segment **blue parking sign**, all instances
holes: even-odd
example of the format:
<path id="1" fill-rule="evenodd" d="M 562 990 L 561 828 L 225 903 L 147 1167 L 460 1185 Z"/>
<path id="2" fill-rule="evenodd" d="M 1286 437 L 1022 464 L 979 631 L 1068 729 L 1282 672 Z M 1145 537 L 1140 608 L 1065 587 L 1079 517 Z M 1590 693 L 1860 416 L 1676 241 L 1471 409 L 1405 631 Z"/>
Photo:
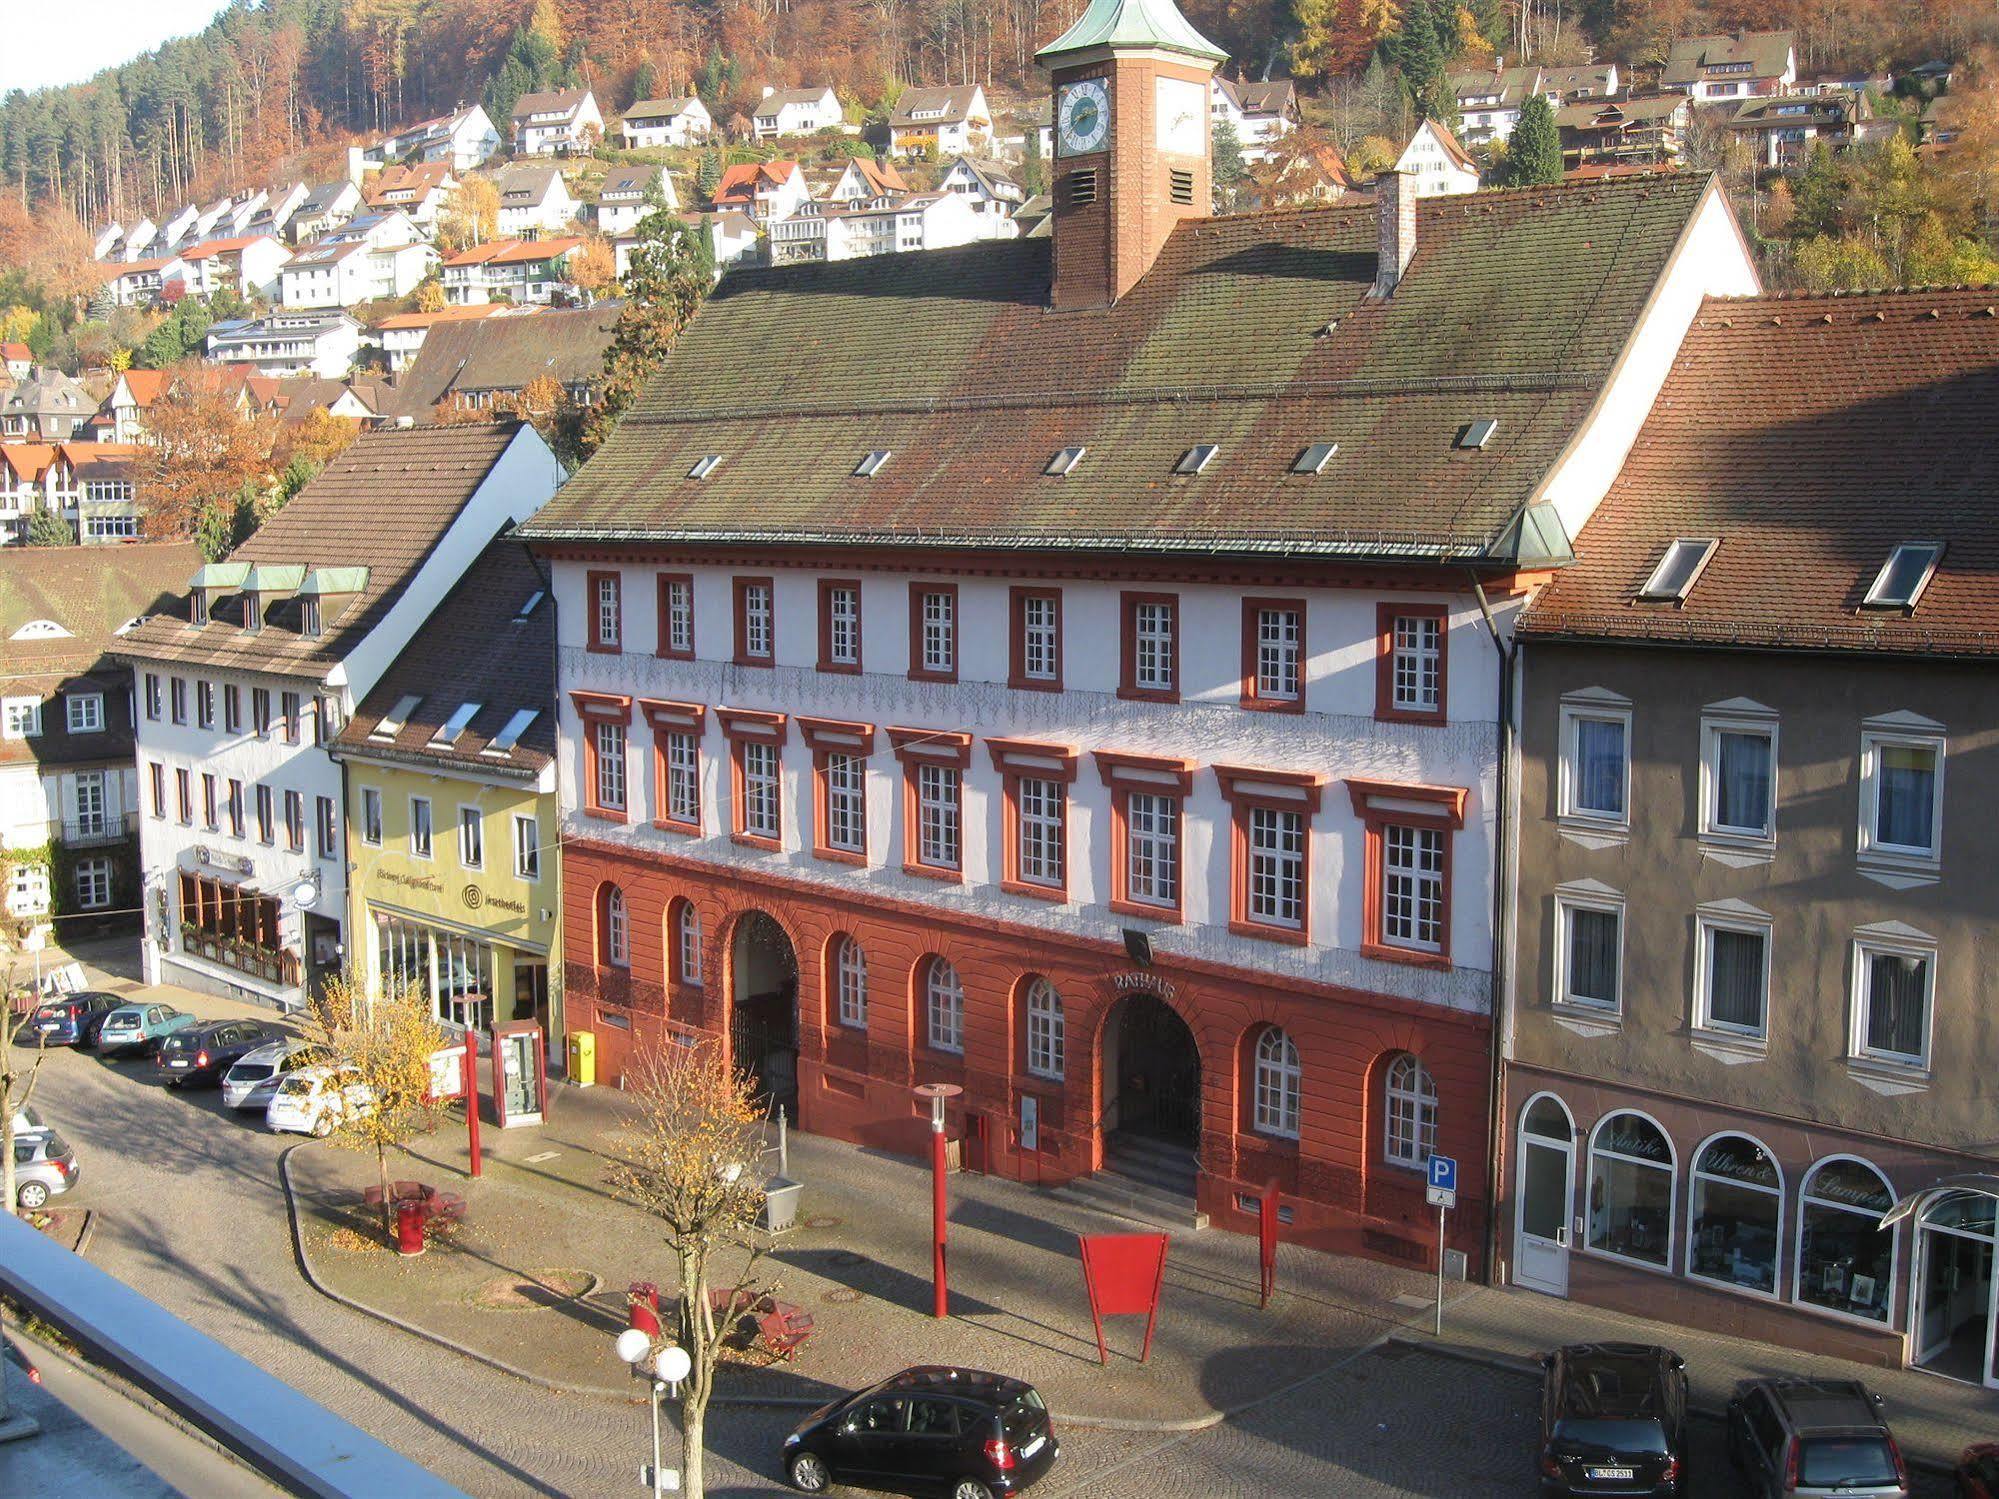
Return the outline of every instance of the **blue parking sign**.
<path id="1" fill-rule="evenodd" d="M 1457 1176 L 1457 1163 L 1454 1158 L 1433 1154 L 1428 1159 L 1427 1185 L 1432 1188 L 1455 1193 Z"/>

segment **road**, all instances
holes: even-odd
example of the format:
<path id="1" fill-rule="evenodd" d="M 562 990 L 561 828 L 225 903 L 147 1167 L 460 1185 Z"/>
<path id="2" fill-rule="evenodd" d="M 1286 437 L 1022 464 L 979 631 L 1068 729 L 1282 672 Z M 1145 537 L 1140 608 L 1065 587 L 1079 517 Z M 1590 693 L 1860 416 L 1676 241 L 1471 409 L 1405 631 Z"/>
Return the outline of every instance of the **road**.
<path id="1" fill-rule="evenodd" d="M 257 1116 L 229 1114 L 214 1091 L 179 1094 L 156 1082 L 150 1063 L 109 1063 L 83 1052 L 52 1053 L 35 1103 L 79 1150 L 81 1186 L 54 1205 L 95 1208 L 100 1216 L 90 1255 L 96 1263 L 282 1379 L 473 1495 L 632 1496 L 648 1428 L 641 1407 L 549 1393 L 460 1359 L 329 1301 L 305 1285 L 294 1262 L 276 1164 L 291 1139 L 267 1134 Z M 1064 1430 L 1064 1459 L 1040 1494 L 1108 1499 L 1216 1499 L 1220 1496 L 1441 1496 L 1534 1494 L 1535 1386 L 1524 1377 L 1392 1348 L 1365 1355 L 1210 1430 L 1179 1436 Z M 717 1497 L 781 1492 L 774 1456 L 794 1413 L 724 1408 L 710 1414 L 710 1492 Z M 1734 1492 L 1714 1428 L 1698 1425 L 1692 1467 L 1702 1499 Z"/>

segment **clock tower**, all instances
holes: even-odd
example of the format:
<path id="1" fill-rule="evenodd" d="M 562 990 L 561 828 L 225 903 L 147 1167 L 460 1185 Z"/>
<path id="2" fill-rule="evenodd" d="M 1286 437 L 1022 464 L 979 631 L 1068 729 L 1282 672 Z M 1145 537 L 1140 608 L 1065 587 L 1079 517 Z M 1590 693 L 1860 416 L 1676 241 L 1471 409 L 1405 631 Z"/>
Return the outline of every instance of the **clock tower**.
<path id="1" fill-rule="evenodd" d="M 1227 55 L 1196 31 L 1170 0 L 1093 0 L 1070 30 L 1036 54 L 1053 79 L 1052 231 L 1054 260 L 1051 301 L 1056 311 L 1113 304 L 1145 274 L 1178 220 L 1208 215 L 1211 206 L 1210 77 Z"/>

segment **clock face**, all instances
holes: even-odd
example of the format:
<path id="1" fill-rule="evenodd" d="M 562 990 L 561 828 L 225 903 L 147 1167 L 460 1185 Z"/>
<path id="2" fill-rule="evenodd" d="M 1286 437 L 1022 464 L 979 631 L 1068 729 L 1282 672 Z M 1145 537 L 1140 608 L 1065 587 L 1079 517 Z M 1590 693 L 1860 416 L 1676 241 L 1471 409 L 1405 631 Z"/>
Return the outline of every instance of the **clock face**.
<path id="1" fill-rule="evenodd" d="M 1156 80 L 1156 145 L 1162 153 L 1199 157 L 1204 155 L 1204 116 L 1207 105 L 1207 90 L 1197 83 L 1183 79 L 1161 77 Z"/>
<path id="2" fill-rule="evenodd" d="M 1057 110 L 1057 129 L 1059 153 L 1070 156 L 1085 154 L 1101 149 L 1107 139 L 1110 121 L 1110 103 L 1107 87 L 1103 80 L 1091 79 L 1068 85 L 1060 93 Z"/>

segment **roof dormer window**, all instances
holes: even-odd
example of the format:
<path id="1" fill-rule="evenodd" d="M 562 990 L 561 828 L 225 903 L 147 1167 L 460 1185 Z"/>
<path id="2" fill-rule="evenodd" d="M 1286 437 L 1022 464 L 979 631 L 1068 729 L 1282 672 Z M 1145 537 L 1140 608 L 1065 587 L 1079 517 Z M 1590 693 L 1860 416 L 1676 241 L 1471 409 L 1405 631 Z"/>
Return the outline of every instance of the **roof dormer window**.
<path id="1" fill-rule="evenodd" d="M 437 729 L 430 742 L 437 746 L 448 746 L 454 743 L 480 709 L 481 704 L 473 702 L 459 704 L 448 720 Z"/>
<path id="2" fill-rule="evenodd" d="M 318 638 L 322 632 L 321 603 L 319 597 L 310 595 L 301 597 L 300 634 L 307 638 Z"/>
<path id="3" fill-rule="evenodd" d="M 871 450 L 862 458 L 853 471 L 854 476 L 868 478 L 875 476 L 887 462 L 891 455 L 891 450 Z"/>
<path id="4" fill-rule="evenodd" d="M 1062 449 L 1050 459 L 1044 469 L 1044 475 L 1059 477 L 1066 476 L 1074 469 L 1086 452 L 1086 448 L 1082 446 L 1070 446 Z"/>
<path id="5" fill-rule="evenodd" d="M 701 480 L 710 476 L 724 458 L 722 454 L 705 454 L 696 461 L 689 471 L 687 477 L 692 480 Z"/>
<path id="6" fill-rule="evenodd" d="M 1215 444 L 1196 444 L 1185 452 L 1175 466 L 1174 474 L 1188 476 L 1201 474 L 1219 451 L 1219 446 Z"/>
<path id="7" fill-rule="evenodd" d="M 1459 432 L 1456 445 L 1461 450 L 1480 450 L 1485 447 L 1496 430 L 1497 420 L 1490 418 L 1480 418 L 1470 422 Z"/>
<path id="8" fill-rule="evenodd" d="M 398 699 L 388 714 L 382 717 L 371 730 L 369 737 L 375 739 L 393 739 L 401 732 L 422 700 L 421 695 L 404 695 Z"/>
<path id="9" fill-rule="evenodd" d="M 210 620 L 210 605 L 207 590 L 198 587 L 191 591 L 189 599 L 189 618 L 191 623 L 197 626 L 205 626 Z"/>
<path id="10" fill-rule="evenodd" d="M 1299 453 L 1290 470 L 1295 474 L 1314 475 L 1321 473 L 1332 456 L 1337 454 L 1339 446 L 1335 441 L 1310 444 Z"/>
<path id="11" fill-rule="evenodd" d="M 263 622 L 262 597 L 256 590 L 244 591 L 244 613 L 243 626 L 246 632 L 257 633 L 262 630 Z"/>
<path id="12" fill-rule="evenodd" d="M 1940 542 L 1899 543 L 1894 548 L 1870 587 L 1863 601 L 1863 607 L 1913 609 L 1935 573 L 1943 548 Z"/>
<path id="13" fill-rule="evenodd" d="M 1683 602 L 1718 546 L 1718 538 L 1680 538 L 1672 542 L 1639 593 L 1640 600 L 1655 602 Z"/>

